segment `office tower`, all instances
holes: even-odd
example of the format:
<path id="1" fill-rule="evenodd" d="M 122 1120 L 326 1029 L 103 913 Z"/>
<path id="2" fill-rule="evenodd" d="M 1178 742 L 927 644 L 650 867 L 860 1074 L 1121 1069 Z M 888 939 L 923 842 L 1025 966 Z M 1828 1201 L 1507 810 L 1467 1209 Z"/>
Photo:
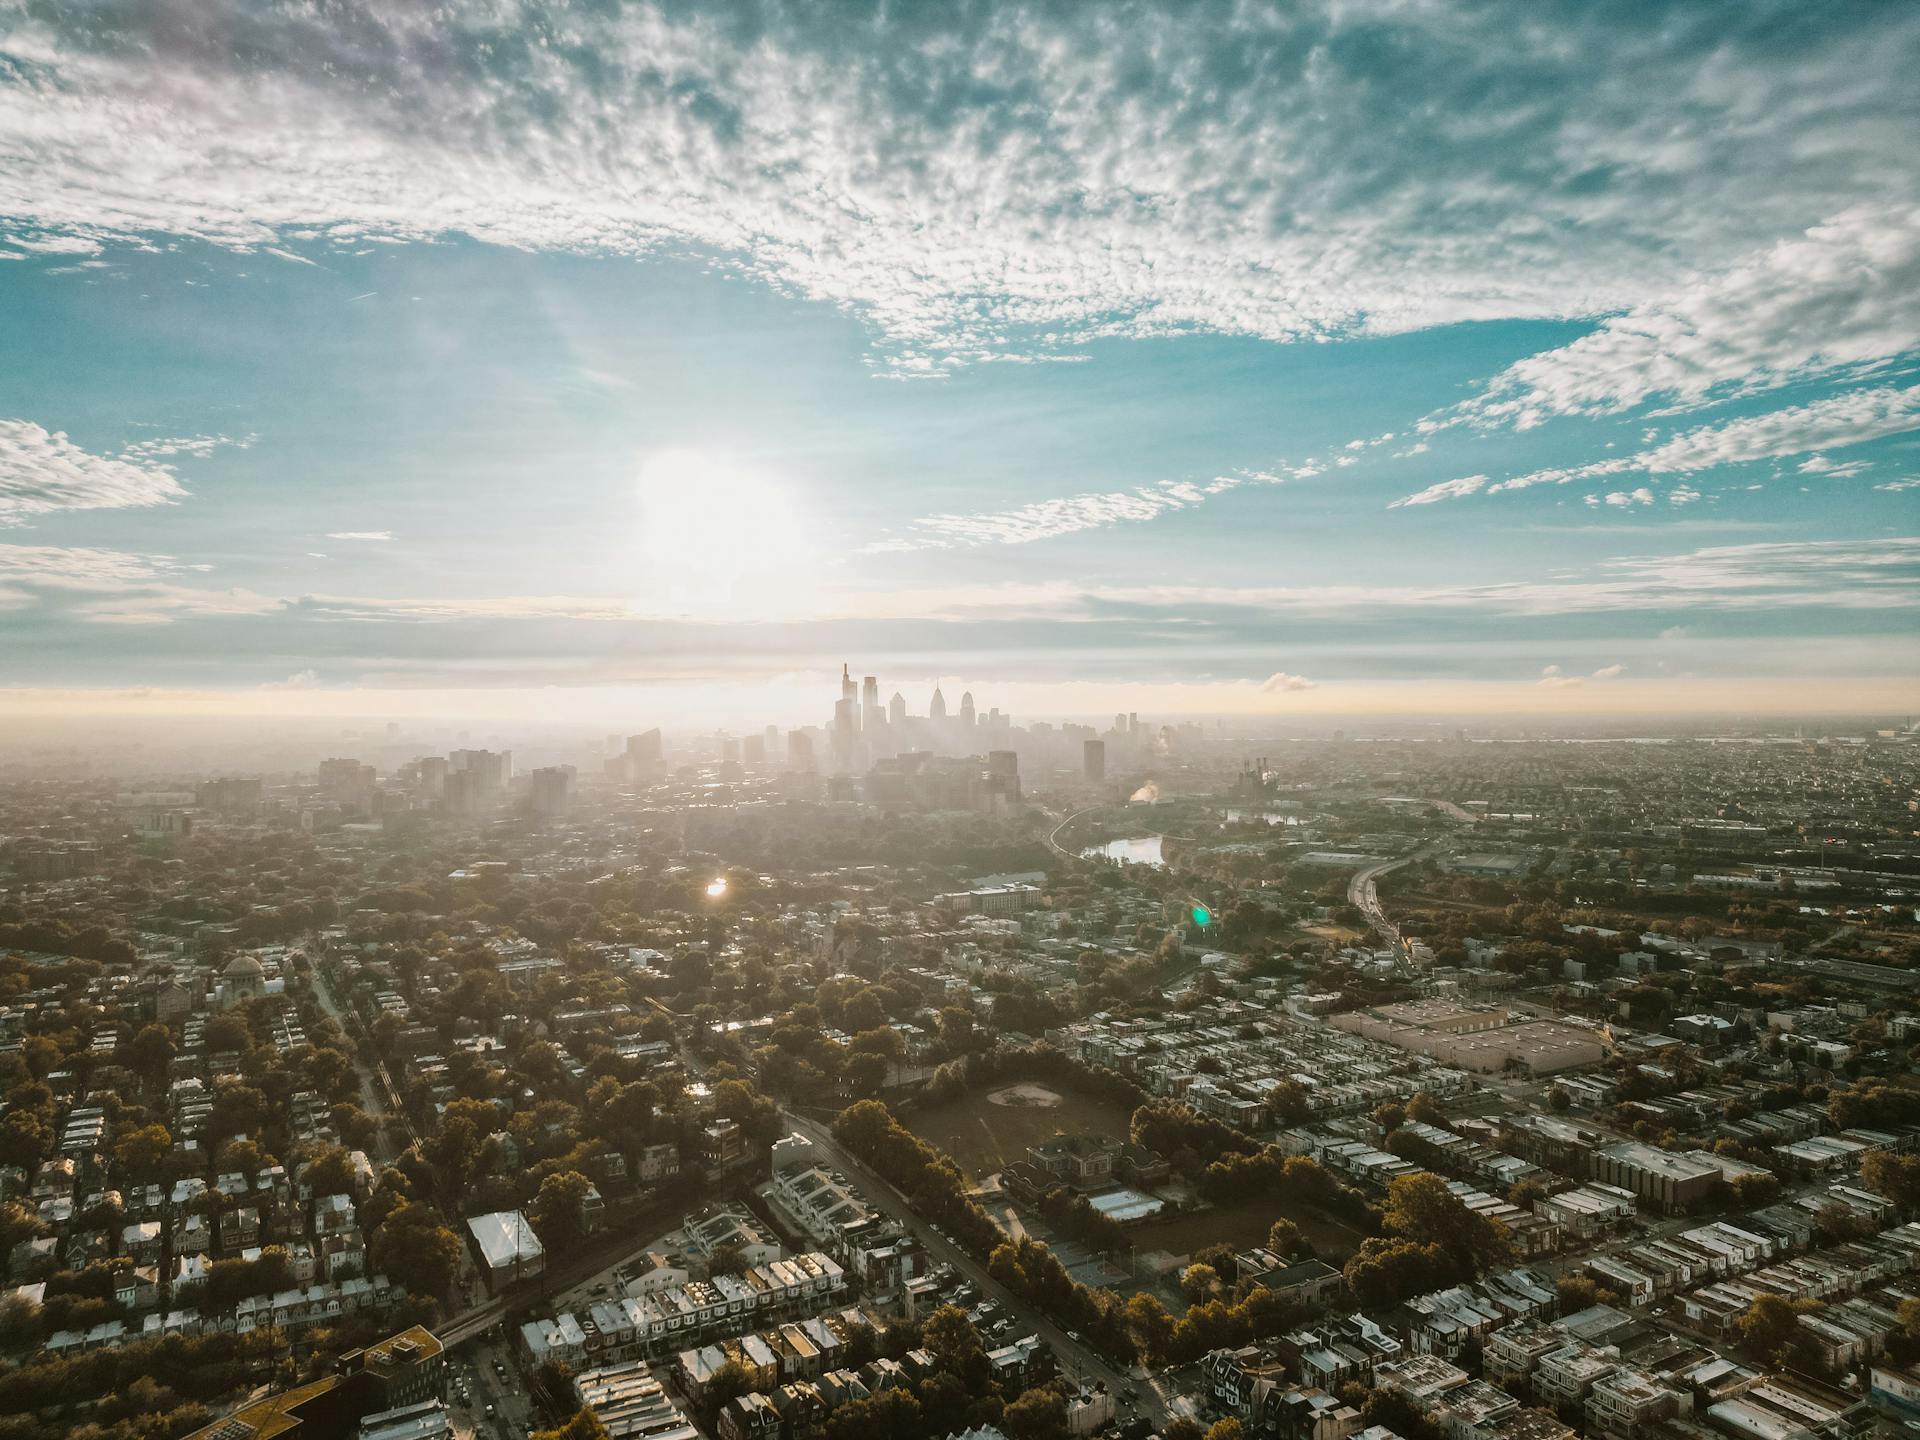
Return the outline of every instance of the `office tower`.
<path id="1" fill-rule="evenodd" d="M 884 716 L 880 705 L 877 678 L 873 676 L 867 676 L 863 678 L 861 690 L 862 708 L 862 730 L 870 734 L 876 732 L 884 722 Z"/>
<path id="2" fill-rule="evenodd" d="M 1118 713 L 1114 716 L 1113 730 L 1117 735 L 1125 736 L 1128 732 L 1127 715 Z"/>
<path id="3" fill-rule="evenodd" d="M 449 757 L 451 771 L 469 773 L 477 795 L 483 796 L 504 794 L 512 777 L 511 751 L 493 752 L 485 750 L 461 749 L 453 752 Z"/>
<path id="4" fill-rule="evenodd" d="M 739 739 L 730 737 L 723 737 L 721 743 L 721 758 L 724 763 L 739 763 L 741 759 L 741 743 Z"/>
<path id="5" fill-rule="evenodd" d="M 573 785 L 576 772 L 574 766 L 562 766 L 535 767 L 530 776 L 530 802 L 533 813 L 544 816 L 557 816 L 565 813 L 571 802 Z"/>
<path id="6" fill-rule="evenodd" d="M 376 780 L 376 772 L 373 767 L 349 758 L 332 758 L 319 763 L 316 774 L 317 782 L 322 795 L 335 802 L 363 807 L 370 803 Z"/>
<path id="7" fill-rule="evenodd" d="M 947 706 L 937 682 L 930 702 L 929 713 L 929 719 L 937 725 L 943 723 L 947 718 Z"/>
<path id="8" fill-rule="evenodd" d="M 630 773 L 637 773 L 661 764 L 664 752 L 661 730 L 655 728 L 640 734 L 629 736 L 626 742 L 626 752 Z"/>
<path id="9" fill-rule="evenodd" d="M 430 756 L 419 759 L 415 766 L 420 792 L 431 798 L 441 798 L 445 793 L 450 766 L 446 756 Z"/>
<path id="10" fill-rule="evenodd" d="M 852 695 L 844 695 L 835 705 L 832 736 L 835 770 L 843 774 L 851 769 L 855 736 L 855 700 Z M 846 688 L 851 689 L 851 681 Z"/>
<path id="11" fill-rule="evenodd" d="M 1139 723 L 1137 713 L 1128 712 L 1126 731 L 1129 736 L 1137 736 L 1139 732 Z"/>
<path id="12" fill-rule="evenodd" d="M 847 664 L 843 662 L 843 669 L 841 685 L 841 698 L 849 702 L 856 701 L 856 688 Z"/>
<path id="13" fill-rule="evenodd" d="M 766 740 L 761 735 L 752 735 L 743 738 L 741 745 L 741 755 L 745 764 L 758 766 L 765 763 L 767 752 Z"/>
<path id="14" fill-rule="evenodd" d="M 258 777 L 220 777 L 197 783 L 196 789 L 196 804 L 203 808 L 227 812 L 249 810 L 259 805 L 262 795 L 262 780 Z"/>
<path id="15" fill-rule="evenodd" d="M 1088 783 L 1101 783 L 1105 777 L 1105 742 L 1098 739 L 1089 739 L 1083 742 L 1083 776 Z"/>
<path id="16" fill-rule="evenodd" d="M 962 729 L 969 732 L 974 728 L 976 719 L 975 703 L 972 695 L 969 691 L 963 693 L 960 705 L 959 718 Z"/>
<path id="17" fill-rule="evenodd" d="M 777 726 L 770 724 L 763 730 L 764 754 L 770 757 L 776 753 L 779 745 L 779 731 Z"/>
<path id="18" fill-rule="evenodd" d="M 814 752 L 811 737 L 799 730 L 794 730 L 787 733 L 787 763 L 789 768 L 796 771 L 809 772 L 814 769 Z"/>
<path id="19" fill-rule="evenodd" d="M 988 792 L 1009 804 L 1021 799 L 1021 783 L 1019 778 L 1017 753 L 1011 750 L 994 750 L 988 753 L 988 767 L 986 779 Z"/>
<path id="20" fill-rule="evenodd" d="M 889 725 L 896 728 L 904 725 L 906 718 L 906 703 L 902 694 L 896 690 L 888 705 L 888 719 Z"/>

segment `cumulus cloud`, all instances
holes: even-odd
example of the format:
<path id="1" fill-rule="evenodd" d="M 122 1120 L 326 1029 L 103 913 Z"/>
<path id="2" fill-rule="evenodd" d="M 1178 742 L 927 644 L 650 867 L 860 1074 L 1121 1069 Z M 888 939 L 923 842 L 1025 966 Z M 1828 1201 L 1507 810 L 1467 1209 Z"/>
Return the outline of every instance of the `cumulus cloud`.
<path id="1" fill-rule="evenodd" d="M 1262 691 L 1269 693 L 1296 692 L 1317 688 L 1318 682 L 1301 675 L 1280 671 L 1269 676 L 1262 684 Z"/>
<path id="2" fill-rule="evenodd" d="M 1520 360 L 1503 372 L 1462 413 L 1479 423 L 1509 422 L 1525 430 L 1554 415 L 1619 413 L 1656 398 L 1679 410 L 1820 375 L 1857 374 L 1920 346 L 1920 208 L 1877 204 L 1850 208 L 1799 235 L 1779 241 L 1728 270 L 1699 277 L 1660 298 L 1603 321 L 1599 329 L 1565 346 Z"/>
<path id="3" fill-rule="evenodd" d="M 1612 507 L 1625 508 L 1636 506 L 1652 506 L 1655 497 L 1650 489 L 1643 486 L 1630 491 L 1616 491 L 1608 493 L 1603 497 L 1605 504 Z"/>
<path id="4" fill-rule="evenodd" d="M 1760 242 L 1811 247 L 1828 271 L 1889 253 L 1876 222 L 1846 211 L 1863 190 L 1892 212 L 1919 199 L 1907 117 L 1894 101 L 1910 79 L 1920 23 L 1913 15 L 1754 3 L 1725 26 L 1687 26 L 1602 7 L 1547 14 L 1518 1 L 1466 10 L 1350 3 L 1142 5 L 1125 13 L 1021 3 L 957 9 L 719 4 L 666 13 L 650 7 L 506 8 L 474 0 L 437 7 L 431 25 L 409 6 L 262 7 L 242 0 L 167 7 L 26 7 L 0 33 L 0 205 L 30 246 L 74 246 L 161 232 L 274 254 L 456 233 L 526 248 L 637 254 L 664 245 L 705 247 L 780 286 L 869 316 L 902 373 L 1109 336 L 1215 331 L 1276 339 L 1399 332 L 1456 321 L 1623 312 L 1656 287 L 1672 297 L 1652 320 L 1701 333 L 1676 363 L 1716 372 L 1723 353 L 1783 375 L 1813 361 L 1701 316 L 1765 291 L 1766 276 L 1800 252 L 1755 262 L 1751 280 L 1706 282 Z M 1817 312 L 1833 336 L 1803 342 L 1816 361 L 1845 362 L 1882 342 L 1835 301 Z M 1515 381 L 1514 395 L 1585 406 L 1592 388 L 1558 376 L 1607 363 L 1586 355 Z M 1611 339 L 1633 384 L 1694 389 L 1639 353 L 1627 326 Z"/>
<path id="5" fill-rule="evenodd" d="M 1600 680 L 1608 680 L 1616 678 L 1626 671 L 1627 665 L 1616 663 L 1599 668 L 1592 672 L 1592 678 Z"/>
<path id="6" fill-rule="evenodd" d="M 65 433 L 49 431 L 35 422 L 0 419 L 0 526 L 20 523 L 28 516 L 61 510 L 132 507 L 171 503 L 186 495 L 170 467 L 145 458 L 116 458 L 92 453 L 71 442 Z"/>

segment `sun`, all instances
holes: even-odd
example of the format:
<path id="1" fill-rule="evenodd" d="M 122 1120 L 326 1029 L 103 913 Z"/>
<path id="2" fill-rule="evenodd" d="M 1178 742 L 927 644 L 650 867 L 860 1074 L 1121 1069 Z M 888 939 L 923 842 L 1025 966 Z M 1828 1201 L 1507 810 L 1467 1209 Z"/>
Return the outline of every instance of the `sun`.
<path id="1" fill-rule="evenodd" d="M 705 619 L 782 619 L 793 615 L 797 601 L 813 588 L 811 529 L 796 486 L 713 452 L 670 448 L 646 458 L 637 479 L 641 571 L 634 586 L 644 605 L 672 614 Z"/>

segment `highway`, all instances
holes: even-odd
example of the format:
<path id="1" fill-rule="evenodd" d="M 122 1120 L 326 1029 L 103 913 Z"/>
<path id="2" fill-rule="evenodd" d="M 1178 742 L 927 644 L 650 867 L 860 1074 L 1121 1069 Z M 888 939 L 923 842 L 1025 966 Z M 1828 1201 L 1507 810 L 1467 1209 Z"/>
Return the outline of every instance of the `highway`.
<path id="1" fill-rule="evenodd" d="M 950 1265 L 996 1303 L 1024 1329 L 1037 1334 L 1051 1346 L 1062 1371 L 1087 1382 L 1104 1381 L 1109 1391 L 1118 1391 L 1135 1382 L 1130 1377 L 1010 1292 L 989 1274 L 986 1265 L 955 1244 L 944 1239 L 916 1213 L 901 1192 L 842 1148 L 828 1126 L 788 1111 L 785 1118 L 793 1128 L 808 1137 L 833 1164 L 858 1182 L 872 1199 L 887 1206 L 888 1212 L 908 1228 L 932 1260 Z M 1150 1383 L 1139 1385 L 1139 1406 L 1158 1431 L 1164 1427 L 1171 1416 L 1164 1399 Z"/>

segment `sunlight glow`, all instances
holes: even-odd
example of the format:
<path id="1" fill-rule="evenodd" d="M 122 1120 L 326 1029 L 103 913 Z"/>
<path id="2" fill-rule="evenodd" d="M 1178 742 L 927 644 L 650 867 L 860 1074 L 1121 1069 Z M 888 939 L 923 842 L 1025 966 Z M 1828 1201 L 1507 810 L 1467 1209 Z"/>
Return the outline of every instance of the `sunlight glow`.
<path id="1" fill-rule="evenodd" d="M 714 880 L 705 887 L 705 893 L 710 898 L 719 898 L 726 893 L 728 886 L 726 878 L 722 877 Z"/>
<path id="2" fill-rule="evenodd" d="M 776 619 L 794 614 L 796 604 L 817 587 L 810 527 L 794 485 L 707 451 L 669 448 L 647 458 L 638 475 L 641 567 L 636 579 L 636 608 L 725 620 Z"/>

